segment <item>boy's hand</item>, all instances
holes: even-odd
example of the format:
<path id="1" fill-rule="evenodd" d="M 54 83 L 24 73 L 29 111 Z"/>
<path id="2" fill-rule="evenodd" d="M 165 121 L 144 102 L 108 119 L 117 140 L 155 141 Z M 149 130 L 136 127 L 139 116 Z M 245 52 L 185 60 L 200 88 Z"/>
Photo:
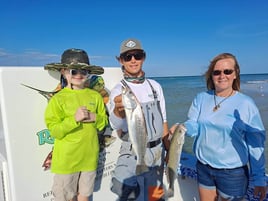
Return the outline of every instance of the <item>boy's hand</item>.
<path id="1" fill-rule="evenodd" d="M 88 117 L 82 121 L 82 122 L 86 123 L 95 122 L 96 118 L 96 114 L 89 111 L 88 112 Z"/>
<path id="2" fill-rule="evenodd" d="M 93 113 L 92 113 L 89 111 L 88 110 L 85 106 L 82 106 L 78 108 L 75 115 L 75 120 L 78 122 L 94 122 L 96 118 L 96 115 Z"/>

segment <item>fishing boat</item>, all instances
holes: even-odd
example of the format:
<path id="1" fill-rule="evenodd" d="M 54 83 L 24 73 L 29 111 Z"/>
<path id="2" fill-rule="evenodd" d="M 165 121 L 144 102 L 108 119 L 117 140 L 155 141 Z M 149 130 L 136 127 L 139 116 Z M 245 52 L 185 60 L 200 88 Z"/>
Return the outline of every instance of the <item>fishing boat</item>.
<path id="1" fill-rule="evenodd" d="M 44 160 L 53 147 L 53 142 L 45 125 L 44 120 L 44 111 L 48 101 L 47 97 L 43 94 L 26 86 L 30 86 L 45 91 L 53 91 L 59 83 L 59 73 L 51 71 L 46 71 L 41 67 L 0 67 L 0 161 L 0 169 L 1 173 L 0 182 L 0 201 L 54 201 L 51 189 L 53 178 L 53 174 L 48 170 L 44 170 L 42 166 Z M 117 138 L 114 142 L 100 151 L 98 168 L 94 192 L 90 200 L 99 201 L 107 200 L 112 201 L 118 198 L 110 189 L 110 182 L 116 162 L 120 145 L 120 140 L 112 130 L 110 134 Z M 190 154 L 182 153 L 180 162 L 178 165 L 178 177 L 175 183 L 175 191 L 174 196 L 165 199 L 171 201 L 199 201 L 197 186 L 195 166 L 196 158 Z M 120 68 L 116 67 L 105 67 L 105 71 L 102 76 L 105 82 L 105 87 L 109 90 L 122 79 L 122 73 Z M 247 198 L 250 201 L 254 200 L 251 187 L 249 187 Z M 166 174 L 164 178 L 165 190 L 169 186 Z"/>

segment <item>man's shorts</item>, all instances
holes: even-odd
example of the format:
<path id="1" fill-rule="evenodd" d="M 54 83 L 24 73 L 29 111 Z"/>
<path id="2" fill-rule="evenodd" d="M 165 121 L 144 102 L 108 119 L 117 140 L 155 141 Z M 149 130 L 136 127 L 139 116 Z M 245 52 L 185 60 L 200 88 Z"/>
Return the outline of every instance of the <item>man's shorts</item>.
<path id="1" fill-rule="evenodd" d="M 202 164 L 202 163 L 198 161 L 196 167 L 199 186 L 206 189 L 217 189 L 218 192 L 220 196 L 226 199 L 231 200 L 241 200 L 244 196 L 246 193 L 248 185 L 248 178 L 249 180 L 248 171 L 248 167 L 246 166 L 230 169 L 217 169 L 212 167 L 208 165 Z"/>
<path id="2" fill-rule="evenodd" d="M 96 174 L 96 171 L 92 171 L 88 172 L 80 172 L 72 174 L 55 174 L 54 178 L 54 182 L 52 188 L 53 193 L 55 198 L 55 201 L 68 201 L 70 200 L 79 194 L 83 196 L 88 197 L 93 193 Z"/>

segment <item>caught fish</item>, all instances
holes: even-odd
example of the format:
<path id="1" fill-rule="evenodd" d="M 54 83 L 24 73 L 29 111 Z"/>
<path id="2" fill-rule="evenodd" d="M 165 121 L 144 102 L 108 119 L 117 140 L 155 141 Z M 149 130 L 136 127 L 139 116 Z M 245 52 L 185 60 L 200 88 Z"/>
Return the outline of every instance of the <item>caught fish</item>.
<path id="1" fill-rule="evenodd" d="M 186 128 L 181 124 L 179 124 L 173 134 L 171 139 L 170 146 L 168 154 L 167 172 L 168 176 L 167 174 L 169 181 L 169 187 L 167 191 L 167 196 L 169 197 L 173 197 L 174 195 L 174 183 L 178 173 L 177 172 L 178 163 L 180 160 L 182 149 L 184 143 Z"/>
<path id="2" fill-rule="evenodd" d="M 42 167 L 44 167 L 44 171 L 50 169 L 51 166 L 52 156 L 53 151 L 50 151 L 43 163 Z"/>
<path id="3" fill-rule="evenodd" d="M 51 100 L 49 99 L 59 91 L 61 90 L 59 89 L 54 91 L 48 92 L 50 91 L 45 91 L 32 87 L 25 84 L 20 84 L 22 85 L 29 88 L 34 90 L 41 94 L 42 95 L 48 100 Z"/>
<path id="4" fill-rule="evenodd" d="M 128 131 L 130 139 L 132 143 L 132 147 L 136 155 L 137 159 L 136 170 L 136 174 L 138 175 L 149 170 L 149 169 L 146 165 L 145 160 L 145 156 L 147 145 L 147 137 L 148 139 L 147 133 L 144 115 L 140 104 L 133 93 L 129 88 L 130 87 L 123 87 L 122 90 L 122 100 L 125 110 L 128 127 Z"/>

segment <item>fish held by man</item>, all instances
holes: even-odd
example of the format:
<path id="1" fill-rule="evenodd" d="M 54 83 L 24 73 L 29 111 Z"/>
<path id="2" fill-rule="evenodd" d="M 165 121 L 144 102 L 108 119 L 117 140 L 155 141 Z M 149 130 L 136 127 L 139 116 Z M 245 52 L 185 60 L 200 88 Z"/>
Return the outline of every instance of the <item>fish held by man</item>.
<path id="1" fill-rule="evenodd" d="M 136 173 L 138 175 L 143 173 L 149 171 L 149 169 L 146 164 L 145 161 L 145 156 L 147 145 L 147 137 L 148 139 L 147 133 L 144 115 L 140 104 L 135 96 L 131 90 L 127 87 L 122 87 L 122 100 L 125 110 L 128 127 L 128 131 L 130 140 L 132 143 L 132 147 L 135 153 L 137 158 Z"/>
<path id="2" fill-rule="evenodd" d="M 186 129 L 182 124 L 179 124 L 175 130 L 173 134 L 171 139 L 170 146 L 168 154 L 167 173 L 168 178 L 169 182 L 169 186 L 167 192 L 167 197 L 173 197 L 174 195 L 174 183 L 178 173 L 177 174 L 178 163 L 180 160 L 183 144 L 184 144 Z"/>

